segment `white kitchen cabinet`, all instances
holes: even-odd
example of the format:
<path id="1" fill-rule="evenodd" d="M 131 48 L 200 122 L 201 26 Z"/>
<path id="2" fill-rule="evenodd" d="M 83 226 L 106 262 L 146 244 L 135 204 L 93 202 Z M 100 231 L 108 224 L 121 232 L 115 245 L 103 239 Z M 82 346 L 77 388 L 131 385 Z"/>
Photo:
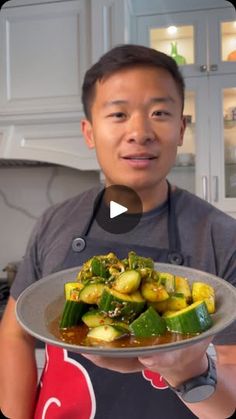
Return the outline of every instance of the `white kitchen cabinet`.
<path id="1" fill-rule="evenodd" d="M 91 34 L 92 56 L 92 62 L 96 62 L 104 53 L 116 45 L 121 44 L 126 42 L 128 38 L 128 34 L 125 21 L 128 14 L 128 4 L 127 0 L 91 0 Z"/>
<path id="2" fill-rule="evenodd" d="M 97 1 L 89 0 L 11 0 L 0 10 L 0 158 L 42 161 L 54 163 L 85 170 L 98 170 L 98 164 L 94 152 L 86 148 L 80 131 L 79 122 L 83 116 L 83 112 L 81 100 L 81 89 L 85 72 L 106 50 L 119 43 L 125 42 L 124 20 L 125 16 L 125 0 L 103 0 Z"/>
<path id="3" fill-rule="evenodd" d="M 90 63 L 90 47 L 89 36 L 90 24 L 86 0 L 69 1 L 7 8 L 3 8 L 0 13 L 0 82 L 1 86 L 0 99 L 0 116 L 7 116 L 36 114 L 53 112 L 61 113 L 81 111 L 81 87 L 84 73 Z"/>
<path id="4" fill-rule="evenodd" d="M 236 58 L 232 61 L 226 60 L 232 50 L 236 51 L 235 36 L 236 29 L 234 24 L 235 16 L 235 9 L 226 2 L 222 0 L 222 6 L 216 9 L 196 10 L 186 12 L 180 10 L 176 12 L 146 16 L 137 16 L 136 21 L 136 25 L 133 24 L 132 39 L 136 38 L 136 42 L 141 44 L 148 45 L 165 53 L 171 56 L 172 44 L 176 44 L 178 55 L 185 59 L 186 63 L 180 66 L 185 77 L 194 76 L 203 76 L 207 73 L 219 72 L 217 73 L 236 73 Z M 176 2 L 176 7 L 178 6 L 178 2 Z"/>
<path id="5" fill-rule="evenodd" d="M 183 148 L 179 148 L 176 164 L 171 173 L 170 180 L 186 188 L 220 208 L 236 217 L 236 14 L 231 2 L 206 0 L 205 5 L 193 0 L 187 5 L 189 10 L 185 11 L 182 0 L 174 2 L 168 1 L 160 8 L 159 1 L 148 0 L 146 6 L 139 1 L 131 0 L 132 4 L 130 19 L 130 41 L 153 47 L 171 55 L 171 46 L 177 46 L 178 54 L 177 61 L 185 78 L 186 86 L 186 99 L 184 113 L 190 121 L 187 126 Z"/>

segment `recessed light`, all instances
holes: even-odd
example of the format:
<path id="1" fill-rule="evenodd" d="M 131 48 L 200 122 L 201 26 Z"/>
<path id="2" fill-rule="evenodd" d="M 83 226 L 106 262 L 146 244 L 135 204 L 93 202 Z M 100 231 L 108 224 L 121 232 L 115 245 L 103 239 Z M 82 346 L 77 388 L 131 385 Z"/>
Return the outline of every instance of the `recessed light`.
<path id="1" fill-rule="evenodd" d="M 170 26 L 167 28 L 167 32 L 171 35 L 173 35 L 177 33 L 177 27 L 175 26 Z"/>

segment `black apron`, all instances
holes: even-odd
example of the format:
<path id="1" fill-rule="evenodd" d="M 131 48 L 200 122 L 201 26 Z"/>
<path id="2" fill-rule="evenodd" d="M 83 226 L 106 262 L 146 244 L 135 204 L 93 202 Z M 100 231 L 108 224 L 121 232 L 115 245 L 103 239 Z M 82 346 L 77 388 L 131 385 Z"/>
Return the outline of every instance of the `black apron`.
<path id="1" fill-rule="evenodd" d="M 35 419 L 89 419 L 128 419 L 132 418 L 139 419 L 147 418 L 154 419 L 191 419 L 196 418 L 175 394 L 169 389 L 158 373 L 154 373 L 148 370 L 139 373 L 125 374 L 118 373 L 97 367 L 79 354 L 69 353 L 62 349 L 50 346 L 47 350 L 48 362 L 42 377 L 42 388 L 35 415 Z M 129 251 L 133 250 L 143 256 L 149 257 L 158 262 L 189 265 L 189 257 L 181 253 L 179 234 L 175 214 L 175 204 L 170 185 L 168 183 L 168 229 L 169 249 L 149 247 L 134 244 L 130 245 L 113 242 L 96 241 L 88 235 L 97 211 L 99 211 L 100 203 L 98 202 L 89 218 L 82 234 L 78 237 L 74 237 L 62 267 L 64 269 L 76 266 L 80 266 L 87 260 L 97 254 L 106 254 L 112 251 L 120 258 L 126 257 Z"/>

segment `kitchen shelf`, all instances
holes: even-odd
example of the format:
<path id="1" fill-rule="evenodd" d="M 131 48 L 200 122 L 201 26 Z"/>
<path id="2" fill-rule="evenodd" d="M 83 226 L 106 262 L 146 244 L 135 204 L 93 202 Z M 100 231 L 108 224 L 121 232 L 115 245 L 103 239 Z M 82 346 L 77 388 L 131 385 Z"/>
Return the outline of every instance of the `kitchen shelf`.
<path id="1" fill-rule="evenodd" d="M 236 128 L 236 120 L 225 120 L 224 123 L 224 127 L 225 129 L 229 129 Z"/>

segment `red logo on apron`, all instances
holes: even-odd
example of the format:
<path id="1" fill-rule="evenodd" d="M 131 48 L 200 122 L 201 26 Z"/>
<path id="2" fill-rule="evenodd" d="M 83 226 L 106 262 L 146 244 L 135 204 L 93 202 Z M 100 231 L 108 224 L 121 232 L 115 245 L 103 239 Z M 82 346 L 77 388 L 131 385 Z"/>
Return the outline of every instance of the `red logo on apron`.
<path id="1" fill-rule="evenodd" d="M 40 383 L 40 391 L 35 413 L 34 419 L 91 419 L 95 417 L 96 404 L 95 397 L 91 381 L 85 368 L 78 362 L 68 357 L 67 351 L 57 347 L 47 345 L 46 350 L 47 361 L 44 369 Z"/>
<path id="2" fill-rule="evenodd" d="M 161 390 L 169 388 L 168 387 L 160 374 L 155 372 L 150 371 L 150 370 L 147 369 L 141 372 L 144 378 L 148 381 L 150 381 L 152 386 L 156 388 Z"/>

